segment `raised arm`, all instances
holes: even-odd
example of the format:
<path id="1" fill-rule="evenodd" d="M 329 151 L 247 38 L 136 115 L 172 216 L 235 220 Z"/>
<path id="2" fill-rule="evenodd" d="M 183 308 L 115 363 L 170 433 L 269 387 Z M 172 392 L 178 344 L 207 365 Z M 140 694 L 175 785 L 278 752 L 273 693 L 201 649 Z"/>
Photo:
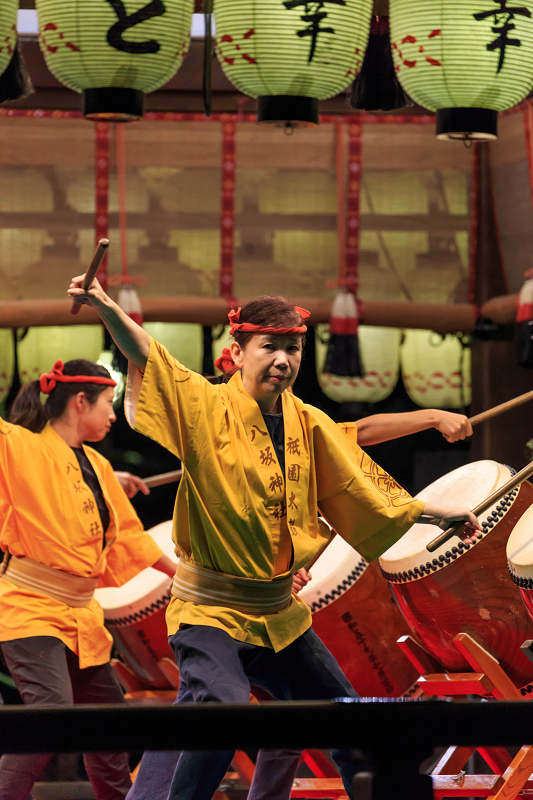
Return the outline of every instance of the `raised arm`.
<path id="1" fill-rule="evenodd" d="M 96 309 L 105 325 L 118 347 L 127 359 L 137 367 L 143 370 L 146 366 L 149 353 L 150 337 L 143 328 L 136 323 L 104 292 L 99 282 L 95 279 L 88 290 L 84 291 L 81 287 L 84 275 L 80 275 L 72 279 L 68 292 L 72 299 L 78 303 L 91 305 Z"/>
<path id="2" fill-rule="evenodd" d="M 398 438 L 432 428 L 436 428 L 449 442 L 454 442 L 472 435 L 472 428 L 467 417 L 461 414 L 435 409 L 423 409 L 411 412 L 372 415 L 357 421 L 357 441 L 360 446 L 370 445 Z"/>

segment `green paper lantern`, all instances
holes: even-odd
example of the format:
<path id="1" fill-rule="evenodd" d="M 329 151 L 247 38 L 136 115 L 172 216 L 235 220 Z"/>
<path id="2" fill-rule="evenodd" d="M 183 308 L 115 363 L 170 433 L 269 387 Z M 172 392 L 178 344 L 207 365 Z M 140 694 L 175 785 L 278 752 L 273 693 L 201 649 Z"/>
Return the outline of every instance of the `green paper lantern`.
<path id="1" fill-rule="evenodd" d="M 189 369 L 201 374 L 202 370 L 203 346 L 203 333 L 201 325 L 186 323 L 145 322 L 143 326 L 147 333 L 167 348 L 171 355 L 176 358 Z"/>
<path id="2" fill-rule="evenodd" d="M 338 94 L 353 81 L 362 63 L 369 33 L 373 0 L 215 0 L 214 7 L 216 30 L 217 55 L 223 70 L 231 82 L 242 92 L 258 99 L 258 121 L 307 125 L 318 124 L 318 101 Z"/>
<path id="3" fill-rule="evenodd" d="M 398 78 L 404 89 L 417 103 L 437 113 L 437 136 L 441 139 L 468 139 L 489 140 L 497 137 L 497 112 L 514 106 L 527 96 L 533 85 L 533 0 L 408 0 L 390 0 L 390 20 L 392 51 Z"/>
<path id="4" fill-rule="evenodd" d="M 56 78 L 68 87 L 84 95 L 84 114 L 87 118 L 117 121 L 139 118 L 143 112 L 143 93 L 153 91 L 165 84 L 178 70 L 188 50 L 194 5 L 194 0 L 89 0 L 36 0 L 39 23 L 41 49 L 50 70 Z"/>
<path id="5" fill-rule="evenodd" d="M 3 402 L 9 393 L 14 377 L 14 353 L 13 334 L 11 330 L 7 329 L 0 329 L 0 404 Z"/>
<path id="6" fill-rule="evenodd" d="M 17 43 L 17 13 L 19 4 L 17 0 L 1 0 L 0 5 L 0 76 L 6 70 L 14 54 Z"/>
<path id="7" fill-rule="evenodd" d="M 43 372 L 48 372 L 56 361 L 60 359 L 65 363 L 69 360 L 83 358 L 96 362 L 102 350 L 104 338 L 102 326 L 97 325 L 79 325 L 74 326 L 31 327 L 17 346 L 18 356 L 19 376 L 22 384 L 38 379 Z"/>

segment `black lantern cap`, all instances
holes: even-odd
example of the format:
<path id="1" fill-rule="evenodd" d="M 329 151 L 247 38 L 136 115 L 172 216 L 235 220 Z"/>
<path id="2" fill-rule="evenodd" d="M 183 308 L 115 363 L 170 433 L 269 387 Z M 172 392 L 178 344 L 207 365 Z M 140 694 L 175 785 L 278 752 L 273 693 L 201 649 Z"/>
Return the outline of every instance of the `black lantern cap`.
<path id="1" fill-rule="evenodd" d="M 257 116 L 258 122 L 286 125 L 292 127 L 317 125 L 319 121 L 319 107 L 317 98 L 304 96 L 280 95 L 258 97 Z"/>
<path id="2" fill-rule="evenodd" d="M 487 141 L 497 139 L 497 124 L 498 112 L 490 109 L 469 107 L 439 108 L 436 113 L 436 120 L 437 138 L 444 140 L 466 140 Z"/>
<path id="3" fill-rule="evenodd" d="M 86 88 L 83 93 L 83 117 L 94 120 L 119 122 L 140 119 L 143 115 L 143 92 L 131 88 L 115 87 Z"/>

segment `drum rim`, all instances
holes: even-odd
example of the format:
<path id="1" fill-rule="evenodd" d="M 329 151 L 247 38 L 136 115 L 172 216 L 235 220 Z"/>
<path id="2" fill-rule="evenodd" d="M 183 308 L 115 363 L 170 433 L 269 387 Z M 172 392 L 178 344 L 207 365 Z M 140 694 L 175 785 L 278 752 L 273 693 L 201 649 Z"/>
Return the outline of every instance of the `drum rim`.
<path id="1" fill-rule="evenodd" d="M 342 595 L 352 587 L 367 569 L 369 565 L 362 557 L 352 570 L 340 584 L 337 584 L 336 588 L 329 590 L 312 602 L 309 606 L 312 614 L 317 612 L 339 599 Z"/>
<path id="2" fill-rule="evenodd" d="M 163 609 L 165 610 L 173 596 L 169 592 L 143 608 L 136 611 L 130 614 L 113 618 L 109 617 L 105 617 L 105 625 L 115 628 L 128 626 L 144 620 Z"/>
<path id="3" fill-rule="evenodd" d="M 518 531 L 520 531 L 521 525 L 525 521 L 529 511 L 533 511 L 533 504 L 525 511 L 516 524 L 511 532 L 506 546 L 507 564 L 510 576 L 513 581 L 520 589 L 533 590 L 533 555 L 531 558 L 531 563 L 527 564 L 515 562 L 508 551 L 516 551 L 517 545 L 523 553 L 524 547 L 517 542 L 513 542 L 513 538 Z M 533 547 L 528 547 L 528 551 L 533 550 Z"/>
<path id="4" fill-rule="evenodd" d="M 478 535 L 478 540 L 472 544 L 468 544 L 461 541 L 450 547 L 448 542 L 448 550 L 419 565 L 411 569 L 398 572 L 390 572 L 384 569 L 380 559 L 379 563 L 381 574 L 389 583 L 397 585 L 408 583 L 425 578 L 444 568 L 480 543 L 486 535 L 490 533 L 496 522 L 503 518 L 517 498 L 520 489 L 519 485 L 506 495 L 494 506 L 493 510 L 481 524 L 483 529 Z M 515 470 L 509 467 L 512 475 L 517 474 Z"/>

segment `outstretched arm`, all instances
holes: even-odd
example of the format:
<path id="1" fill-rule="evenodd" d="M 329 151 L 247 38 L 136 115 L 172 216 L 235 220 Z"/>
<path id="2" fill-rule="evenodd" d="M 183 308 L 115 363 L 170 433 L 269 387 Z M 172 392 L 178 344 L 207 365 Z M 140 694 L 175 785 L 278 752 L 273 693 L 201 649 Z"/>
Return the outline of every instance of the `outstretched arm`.
<path id="1" fill-rule="evenodd" d="M 81 289 L 84 275 L 80 275 L 72 279 L 68 292 L 72 299 L 78 303 L 91 305 L 96 309 L 105 325 L 118 347 L 127 359 L 140 369 L 145 369 L 149 354 L 150 338 L 143 328 L 136 323 L 104 292 L 99 282 L 95 279 L 87 291 Z"/>
<path id="2" fill-rule="evenodd" d="M 411 412 L 373 415 L 357 421 L 357 441 L 360 446 L 370 445 L 398 438 L 432 428 L 436 428 L 449 442 L 454 442 L 472 435 L 472 428 L 467 417 L 461 414 L 435 409 L 422 409 Z"/>

